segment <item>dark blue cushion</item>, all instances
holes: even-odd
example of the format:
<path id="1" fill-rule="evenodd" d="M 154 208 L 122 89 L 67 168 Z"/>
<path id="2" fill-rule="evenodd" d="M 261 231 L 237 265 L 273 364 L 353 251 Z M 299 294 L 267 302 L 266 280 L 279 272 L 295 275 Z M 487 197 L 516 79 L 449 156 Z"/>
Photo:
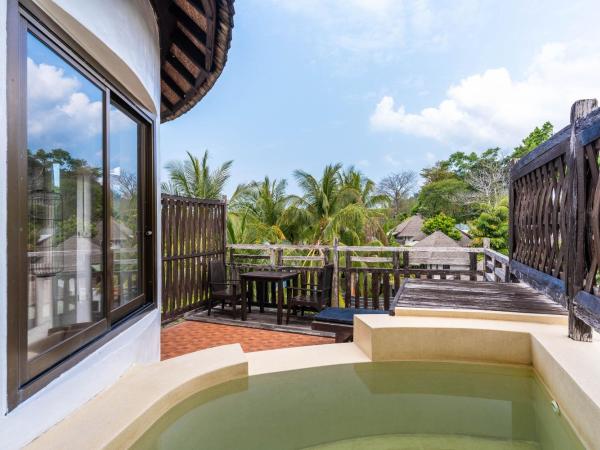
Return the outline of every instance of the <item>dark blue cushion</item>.
<path id="1" fill-rule="evenodd" d="M 316 315 L 314 319 L 316 321 L 336 323 L 348 325 L 353 325 L 353 318 L 355 314 L 389 314 L 388 311 L 359 308 L 343 308 L 331 307 L 325 309 Z"/>

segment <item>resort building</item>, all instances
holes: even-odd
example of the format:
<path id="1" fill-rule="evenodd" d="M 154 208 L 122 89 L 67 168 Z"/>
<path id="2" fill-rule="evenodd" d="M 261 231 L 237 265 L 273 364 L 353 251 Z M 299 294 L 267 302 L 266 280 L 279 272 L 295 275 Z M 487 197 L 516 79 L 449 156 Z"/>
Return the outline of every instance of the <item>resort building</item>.
<path id="1" fill-rule="evenodd" d="M 419 248 L 427 248 L 427 251 L 415 251 L 410 261 L 411 265 L 417 267 L 425 269 L 442 270 L 468 270 L 470 262 L 469 254 L 460 251 L 462 246 L 460 242 L 456 241 L 440 231 L 436 231 L 417 242 L 412 246 L 416 249 Z M 436 248 L 457 248 L 458 252 L 436 252 L 429 249 Z"/>
<path id="2" fill-rule="evenodd" d="M 426 237 L 426 235 L 422 230 L 424 219 L 419 213 L 406 219 L 396 226 L 391 233 L 391 234 L 398 243 L 402 245 L 409 245 L 419 241 Z"/>
<path id="3" fill-rule="evenodd" d="M 234 0 L 7 0 L 0 3 L 0 281 L 0 449 L 277 449 L 402 448 L 600 450 L 600 342 L 595 335 L 600 329 L 600 109 L 596 100 L 579 100 L 572 107 L 569 125 L 510 166 L 508 256 L 486 247 L 472 247 L 466 232 L 458 242 L 439 231 L 425 236 L 422 216 L 409 217 L 392 233 L 403 246 L 351 245 L 328 233 L 338 222 L 315 221 L 324 238 L 296 245 L 228 242 L 227 199 L 159 194 L 159 125 L 185 113 L 208 93 L 224 69 L 232 37 Z M 183 329 L 185 344 L 161 356 L 162 336 Z"/>
<path id="4" fill-rule="evenodd" d="M 158 190 L 158 124 L 174 119 L 193 107 L 213 86 L 224 67 L 232 35 L 233 0 L 84 0 L 10 0 L 0 2 L 0 104 L 4 113 L 0 114 L 0 359 L 0 448 L 18 448 L 30 441 L 108 387 L 133 365 L 159 361 L 161 312 L 160 196 Z"/>

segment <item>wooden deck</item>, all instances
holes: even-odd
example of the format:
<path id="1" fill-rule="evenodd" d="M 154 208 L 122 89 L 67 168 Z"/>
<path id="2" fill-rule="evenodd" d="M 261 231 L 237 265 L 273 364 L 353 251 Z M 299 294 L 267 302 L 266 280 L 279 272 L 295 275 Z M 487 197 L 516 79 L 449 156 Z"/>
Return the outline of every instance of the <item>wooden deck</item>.
<path id="1" fill-rule="evenodd" d="M 441 308 L 487 310 L 509 312 L 563 315 L 567 315 L 567 310 L 561 305 L 523 283 L 500 283 L 458 280 L 430 280 L 410 279 L 405 282 L 397 298 L 396 307 L 425 308 Z"/>

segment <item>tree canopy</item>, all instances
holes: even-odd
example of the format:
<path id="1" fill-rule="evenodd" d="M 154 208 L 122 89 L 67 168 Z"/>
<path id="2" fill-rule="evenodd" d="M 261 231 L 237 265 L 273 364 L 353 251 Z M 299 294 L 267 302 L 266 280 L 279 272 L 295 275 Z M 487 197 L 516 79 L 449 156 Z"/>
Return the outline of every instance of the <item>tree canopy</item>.
<path id="1" fill-rule="evenodd" d="M 522 141 L 521 145 L 517 146 L 514 150 L 511 156 L 513 159 L 517 159 L 523 157 L 534 149 L 541 144 L 550 138 L 553 134 L 553 125 L 549 122 L 545 122 L 541 128 L 537 127 L 526 137 Z"/>
<path id="2" fill-rule="evenodd" d="M 227 161 L 215 170 L 211 170 L 208 164 L 209 153 L 206 150 L 201 160 L 191 153 L 187 151 L 188 159 L 185 161 L 172 161 L 167 163 L 165 167 L 168 173 L 170 181 L 161 185 L 162 191 L 173 195 L 180 195 L 194 198 L 217 199 L 222 197 L 224 187 L 230 176 L 230 171 L 233 161 Z"/>
<path id="3" fill-rule="evenodd" d="M 430 235 L 436 231 L 440 231 L 455 240 L 460 240 L 461 236 L 461 232 L 456 228 L 456 222 L 453 218 L 448 216 L 443 213 L 441 213 L 424 221 L 423 225 L 422 230 L 425 234 Z"/>
<path id="4" fill-rule="evenodd" d="M 488 148 L 480 153 L 457 151 L 420 172 L 423 184 L 418 190 L 417 173 L 407 170 L 390 173 L 376 183 L 353 166 L 344 168 L 341 163 L 329 164 L 318 175 L 297 169 L 293 174 L 300 192 L 294 195 L 289 195 L 287 180 L 266 178 L 239 185 L 229 203 L 227 228 L 229 241 L 235 243 L 257 243 L 330 244 L 336 238 L 346 245 L 391 244 L 386 234 L 411 214 L 420 213 L 425 219 L 423 230 L 427 235 L 439 230 L 455 240 L 461 239 L 461 233 L 456 227 L 457 222 L 469 224 L 474 245 L 482 245 L 484 238 L 489 238 L 492 248 L 505 252 L 507 248 L 508 224 L 508 186 L 511 161 L 526 154 L 551 136 L 554 127 L 548 121 L 540 127 L 536 127 L 508 157 L 497 147 Z M 186 161 L 172 161 L 165 166 L 170 180 L 162 185 L 163 192 L 199 198 L 221 198 L 233 161 L 227 161 L 212 171 L 208 164 L 209 156 L 207 150 L 200 159 L 189 153 Z M 58 150 L 51 154 L 37 152 L 36 157 L 41 161 L 60 160 L 61 164 L 77 166 L 79 162 L 68 160 Z"/>

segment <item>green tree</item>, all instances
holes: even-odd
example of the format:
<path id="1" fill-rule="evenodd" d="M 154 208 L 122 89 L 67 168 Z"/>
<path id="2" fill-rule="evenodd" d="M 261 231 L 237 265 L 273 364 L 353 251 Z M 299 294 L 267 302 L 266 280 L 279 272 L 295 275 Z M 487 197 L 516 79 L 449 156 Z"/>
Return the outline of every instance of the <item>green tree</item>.
<path id="1" fill-rule="evenodd" d="M 230 235 L 237 239 L 243 235 L 246 241 L 276 243 L 287 239 L 284 231 L 287 209 L 290 199 L 286 194 L 287 180 L 271 180 L 267 175 L 262 182 L 253 182 L 248 185 L 239 186 L 234 195 L 230 204 L 231 215 L 237 216 L 237 222 L 232 219 Z"/>
<path id="2" fill-rule="evenodd" d="M 448 216 L 443 213 L 441 213 L 424 221 L 422 229 L 423 232 L 428 235 L 436 231 L 440 231 L 455 240 L 459 240 L 461 237 L 461 233 L 456 227 L 456 222 L 453 218 Z"/>
<path id="3" fill-rule="evenodd" d="M 448 180 L 454 180 L 458 178 L 456 174 L 451 169 L 451 162 L 443 160 L 437 162 L 433 167 L 427 168 L 422 169 L 420 173 L 421 177 L 425 180 L 425 184 L 428 184 Z"/>
<path id="4" fill-rule="evenodd" d="M 367 208 L 373 208 L 381 206 L 387 206 L 389 203 L 389 198 L 385 195 L 378 192 L 377 189 L 376 184 L 353 166 L 351 166 L 347 169 L 340 172 L 340 183 L 343 189 L 345 189 L 354 194 L 357 201 L 361 203 Z"/>
<path id="5" fill-rule="evenodd" d="M 162 183 L 161 188 L 164 193 L 195 198 L 210 199 L 220 199 L 225 185 L 230 176 L 230 171 L 233 161 L 227 161 L 215 170 L 211 171 L 208 163 L 209 154 L 206 150 L 201 160 L 189 152 L 187 152 L 188 160 L 184 161 L 172 161 L 167 163 L 165 167 L 169 176 L 169 183 Z"/>
<path id="6" fill-rule="evenodd" d="M 294 196 L 292 207 L 288 216 L 296 225 L 305 229 L 304 238 L 312 243 L 330 243 L 337 236 L 343 244 L 356 245 L 363 243 L 367 225 L 377 226 L 378 213 L 366 207 L 357 195 L 356 189 L 343 185 L 341 176 L 342 164 L 326 165 L 320 179 L 302 170 L 295 170 L 294 175 L 300 188 L 303 192 L 303 196 Z"/>
<path id="7" fill-rule="evenodd" d="M 469 190 L 468 184 L 464 181 L 457 178 L 450 178 L 427 184 L 423 186 L 417 198 L 417 203 L 413 209 L 413 213 L 419 213 L 426 217 L 432 217 L 440 213 L 455 217 L 460 221 L 462 221 L 472 217 L 472 213 L 469 209 L 469 205 L 465 204 L 463 197 Z"/>
<path id="8" fill-rule="evenodd" d="M 537 127 L 525 138 L 522 140 L 522 144 L 516 147 L 515 147 L 514 151 L 511 156 L 513 159 L 517 159 L 523 157 L 537 147 L 550 138 L 553 134 L 553 125 L 548 121 L 543 124 L 541 128 Z"/>
<path id="9" fill-rule="evenodd" d="M 508 219 L 509 211 L 507 205 L 509 200 L 505 198 L 498 207 L 487 208 L 483 213 L 471 223 L 470 233 L 474 238 L 472 242 L 474 246 L 483 246 L 483 238 L 489 238 L 491 248 L 505 254 L 508 254 L 508 228 L 509 230 Z"/>

